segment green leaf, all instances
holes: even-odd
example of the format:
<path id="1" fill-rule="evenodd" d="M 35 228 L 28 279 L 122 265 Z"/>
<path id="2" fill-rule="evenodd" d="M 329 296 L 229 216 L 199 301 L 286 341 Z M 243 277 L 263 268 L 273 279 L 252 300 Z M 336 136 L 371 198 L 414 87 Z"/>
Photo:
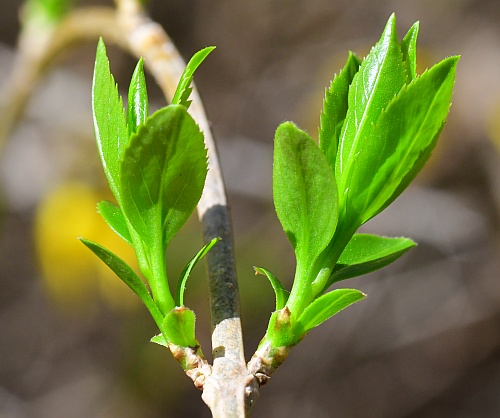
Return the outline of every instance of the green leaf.
<path id="1" fill-rule="evenodd" d="M 157 344 L 168 348 L 168 344 L 167 341 L 163 335 L 161 333 L 151 338 L 150 342 L 156 343 Z"/>
<path id="2" fill-rule="evenodd" d="M 128 97 L 128 106 L 127 119 L 129 136 L 137 132 L 137 128 L 146 121 L 149 113 L 149 107 L 147 90 L 144 72 L 144 60 L 140 59 L 133 74 L 129 88 Z"/>
<path id="3" fill-rule="evenodd" d="M 393 99 L 367 137 L 371 140 L 366 142 L 363 154 L 358 157 L 358 167 L 352 171 L 354 179 L 351 183 L 358 193 L 352 197 L 352 206 L 361 216 L 362 222 L 365 222 L 387 207 L 408 185 L 415 177 L 428 159 L 443 127 L 449 111 L 458 57 L 451 57 L 442 61 L 415 79 Z"/>
<path id="4" fill-rule="evenodd" d="M 81 242 L 103 261 L 134 293 L 136 293 L 146 306 L 157 324 L 161 326 L 163 319 L 163 317 L 148 291 L 145 285 L 133 269 L 120 258 L 109 250 L 102 246 L 92 241 L 83 238 L 79 238 Z"/>
<path id="5" fill-rule="evenodd" d="M 366 146 L 369 141 L 368 133 L 377 121 L 382 111 L 393 98 L 401 89 L 406 80 L 405 70 L 401 50 L 396 32 L 396 20 L 393 14 L 388 22 L 380 40 L 373 48 L 362 64 L 354 78 L 349 91 L 348 109 L 340 141 L 336 164 L 336 178 L 338 186 L 340 207 L 346 207 L 349 214 L 348 201 L 359 192 L 352 182 L 359 175 L 369 178 L 374 174 L 372 167 L 361 167 L 363 174 L 352 173 L 355 169 L 360 170 L 358 159 L 365 153 Z M 351 219 L 347 222 L 359 222 L 359 219 Z"/>
<path id="6" fill-rule="evenodd" d="M 265 275 L 269 280 L 272 286 L 275 293 L 276 301 L 276 305 L 275 310 L 277 311 L 283 309 L 287 302 L 290 292 L 288 292 L 281 282 L 268 270 L 264 268 L 258 267 L 254 267 L 255 273 Z"/>
<path id="7" fill-rule="evenodd" d="M 333 283 L 372 272 L 388 265 L 397 259 L 411 248 L 417 244 L 409 238 L 391 238 L 367 234 L 355 234 L 343 251 L 322 293 L 326 291 Z"/>
<path id="8" fill-rule="evenodd" d="M 186 266 L 182 272 L 178 281 L 175 302 L 178 307 L 184 306 L 184 294 L 187 280 L 192 270 L 199 260 L 201 260 L 210 250 L 221 238 L 218 237 L 213 239 L 208 243 L 202 247 L 200 251 L 194 256 Z"/>
<path id="9" fill-rule="evenodd" d="M 415 22 L 412 26 L 407 33 L 403 39 L 401 43 L 401 47 L 403 58 L 403 62 L 405 63 L 407 76 L 407 83 L 414 79 L 417 75 L 417 70 L 416 59 L 417 49 L 416 45 L 419 31 L 419 22 Z"/>
<path id="10" fill-rule="evenodd" d="M 192 213 L 201 196 L 207 171 L 207 158 L 202 134 L 195 122 L 183 106 L 171 105 L 156 112 L 146 120 L 132 137 L 121 165 L 121 179 L 122 209 L 134 229 L 149 248 L 156 248 L 158 252 L 163 253 L 167 245 Z"/>
<path id="11" fill-rule="evenodd" d="M 337 197 L 335 181 L 332 170 L 321 151 L 312 138 L 292 123 L 286 122 L 278 127 L 275 138 L 273 181 L 273 194 L 276 211 L 284 230 L 293 246 L 297 257 L 297 262 L 304 267 L 310 267 L 329 242 L 335 231 L 337 220 Z"/>
<path id="12" fill-rule="evenodd" d="M 293 327 L 297 330 L 296 333 L 303 335 L 313 328 L 319 325 L 342 310 L 354 303 L 366 297 L 366 295 L 355 289 L 336 289 L 315 299 L 304 311 L 299 318 L 297 324 Z"/>
<path id="13" fill-rule="evenodd" d="M 108 201 L 101 201 L 97 206 L 99 212 L 102 217 L 114 232 L 123 239 L 130 245 L 132 245 L 132 241 L 124 215 L 120 208 L 116 205 Z"/>
<path id="14" fill-rule="evenodd" d="M 320 117 L 319 144 L 329 163 L 334 170 L 335 164 L 339 140 L 346 116 L 348 108 L 348 94 L 351 83 L 360 66 L 360 60 L 350 52 L 346 64 L 339 74 L 335 76 L 325 94 L 323 105 L 323 110 Z"/>
<path id="15" fill-rule="evenodd" d="M 177 104 L 182 105 L 187 108 L 189 108 L 191 102 L 189 99 L 192 89 L 191 85 L 194 73 L 198 67 L 204 60 L 216 47 L 207 47 L 195 53 L 191 59 L 188 63 L 182 74 L 172 100 L 172 104 Z"/>
<path id="16" fill-rule="evenodd" d="M 125 148 L 128 144 L 128 133 L 122 100 L 118 93 L 117 87 L 111 72 L 104 42 L 100 39 L 97 47 L 96 60 L 93 79 L 92 96 L 94 124 L 97 147 L 104 171 L 111 189 L 118 203 L 120 204 L 119 182 L 120 184 L 119 164 L 123 156 Z"/>
<path id="17" fill-rule="evenodd" d="M 184 307 L 176 307 L 165 316 L 163 323 L 163 329 L 167 334 L 166 339 L 173 344 L 183 347 L 197 347 L 199 344 L 195 337 L 195 315 L 193 311 Z"/>

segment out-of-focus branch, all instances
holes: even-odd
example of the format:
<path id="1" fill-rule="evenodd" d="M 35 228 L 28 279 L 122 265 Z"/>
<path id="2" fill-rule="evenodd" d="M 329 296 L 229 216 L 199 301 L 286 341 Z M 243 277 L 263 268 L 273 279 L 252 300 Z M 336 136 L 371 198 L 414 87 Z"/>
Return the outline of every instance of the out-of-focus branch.
<path id="1" fill-rule="evenodd" d="M 59 24 L 49 27 L 41 27 L 26 25 L 20 35 L 17 49 L 11 73 L 2 87 L 2 96 L 0 102 L 0 113 L 1 117 L 0 130 L 0 153 L 6 140 L 26 106 L 27 102 L 44 74 L 46 69 L 58 54 L 76 42 L 96 39 L 101 35 L 118 43 L 122 42 L 119 32 L 116 17 L 116 12 L 112 8 L 96 7 L 88 7 L 74 10 L 68 13 Z"/>

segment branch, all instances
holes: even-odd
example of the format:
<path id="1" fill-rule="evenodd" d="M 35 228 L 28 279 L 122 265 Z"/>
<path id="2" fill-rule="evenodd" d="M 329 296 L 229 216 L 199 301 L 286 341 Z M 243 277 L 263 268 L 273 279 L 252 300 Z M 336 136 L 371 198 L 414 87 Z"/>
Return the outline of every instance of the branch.
<path id="1" fill-rule="evenodd" d="M 98 7 L 80 8 L 69 12 L 57 26 L 40 28 L 26 25 L 21 32 L 14 62 L 10 75 L 4 84 L 0 106 L 1 121 L 0 128 L 0 153 L 5 143 L 6 139 L 11 132 L 25 108 L 28 101 L 49 65 L 53 62 L 55 57 L 74 43 L 89 40 L 94 40 L 101 36 L 105 36 L 117 43 L 121 43 L 114 10 L 110 8 Z"/>

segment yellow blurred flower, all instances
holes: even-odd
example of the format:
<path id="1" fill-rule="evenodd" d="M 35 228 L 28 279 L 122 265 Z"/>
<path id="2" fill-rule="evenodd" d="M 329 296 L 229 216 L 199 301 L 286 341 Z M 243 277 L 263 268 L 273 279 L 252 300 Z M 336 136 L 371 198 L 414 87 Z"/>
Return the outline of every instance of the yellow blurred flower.
<path id="1" fill-rule="evenodd" d="M 75 182 L 66 182 L 48 193 L 40 203 L 36 215 L 34 233 L 36 250 L 46 291 L 51 299 L 66 313 L 86 314 L 96 307 L 96 302 L 101 298 L 111 309 L 119 311 L 129 310 L 139 305 L 139 299 L 119 278 L 77 239 L 80 236 L 93 240 L 113 251 L 135 268 L 136 264 L 134 250 L 112 231 L 97 212 L 96 207 L 98 202 L 109 197 L 83 183 Z"/>

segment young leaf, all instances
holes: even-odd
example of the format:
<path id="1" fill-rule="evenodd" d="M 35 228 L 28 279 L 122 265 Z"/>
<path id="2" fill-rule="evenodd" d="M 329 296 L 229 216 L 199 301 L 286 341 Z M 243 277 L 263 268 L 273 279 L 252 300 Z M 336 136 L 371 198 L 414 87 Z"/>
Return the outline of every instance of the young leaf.
<path id="1" fill-rule="evenodd" d="M 419 29 L 419 22 L 415 22 L 409 30 L 403 39 L 401 43 L 401 48 L 403 57 L 403 61 L 406 67 L 407 79 L 407 84 L 417 76 L 416 67 L 416 57 L 417 49 L 416 45 Z"/>
<path id="2" fill-rule="evenodd" d="M 184 307 L 177 307 L 170 311 L 165 317 L 163 321 L 163 328 L 167 334 L 166 339 L 171 343 L 183 347 L 197 347 L 199 344 L 195 337 L 195 315 L 193 311 Z"/>
<path id="3" fill-rule="evenodd" d="M 281 310 L 287 303 L 290 292 L 288 292 L 281 282 L 267 269 L 258 267 L 254 267 L 255 274 L 261 274 L 267 276 L 272 286 L 275 293 L 276 300 L 276 304 L 275 311 Z"/>
<path id="4" fill-rule="evenodd" d="M 273 194 L 277 215 L 295 251 L 298 263 L 304 267 L 312 265 L 321 252 L 329 242 L 335 231 L 337 220 L 337 195 L 335 181 L 332 170 L 323 154 L 312 138 L 292 123 L 286 122 L 278 127 L 275 138 L 273 181 Z"/>
<path id="5" fill-rule="evenodd" d="M 110 202 L 106 201 L 101 201 L 97 206 L 99 212 L 102 217 L 114 232 L 123 239 L 130 245 L 132 245 L 132 241 L 123 212 L 121 210 L 118 206 Z"/>
<path id="6" fill-rule="evenodd" d="M 304 311 L 299 318 L 297 323 L 294 328 L 296 328 L 296 333 L 303 335 L 313 328 L 325 321 L 350 305 L 366 297 L 366 295 L 355 289 L 336 289 L 315 299 Z"/>
<path id="7" fill-rule="evenodd" d="M 351 184 L 359 193 L 352 196 L 352 207 L 361 215 L 362 223 L 367 221 L 389 205 L 407 186 L 415 177 L 430 155 L 444 124 L 449 110 L 458 57 L 451 57 L 442 61 L 415 79 L 396 96 L 382 114 L 376 125 L 372 126 L 372 131 L 368 137 L 373 139 L 367 142 L 363 152 L 358 158 L 358 166 L 352 171 L 353 177 Z"/>
<path id="8" fill-rule="evenodd" d="M 184 294 L 187 280 L 192 270 L 199 260 L 203 258 L 210 250 L 221 238 L 218 237 L 213 239 L 208 243 L 202 247 L 200 251 L 194 256 L 186 266 L 182 272 L 179 279 L 177 286 L 175 301 L 177 307 L 181 307 L 184 306 Z"/>
<path id="9" fill-rule="evenodd" d="M 337 150 L 342 128 L 345 120 L 348 108 L 348 94 L 351 83 L 360 66 L 360 60 L 350 52 L 346 64 L 339 74 L 335 76 L 329 87 L 326 91 L 320 120 L 319 139 L 319 146 L 327 158 L 330 165 L 334 169 L 335 165 Z"/>
<path id="10" fill-rule="evenodd" d="M 132 137 L 121 164 L 121 181 L 122 209 L 134 229 L 148 246 L 163 252 L 170 241 L 194 210 L 201 196 L 207 171 L 206 151 L 204 145 L 203 136 L 195 122 L 183 106 L 171 105 L 156 112 L 144 122 Z"/>
<path id="11" fill-rule="evenodd" d="M 194 73 L 198 67 L 204 60 L 216 47 L 207 47 L 194 54 L 190 61 L 188 63 L 180 79 L 172 100 L 172 104 L 178 104 L 184 106 L 185 108 L 189 108 L 191 102 L 189 99 L 192 89 L 191 85 Z"/>
<path id="12" fill-rule="evenodd" d="M 361 65 L 360 69 L 354 77 L 349 93 L 348 109 L 340 141 L 336 164 L 336 177 L 339 193 L 339 200 L 342 207 L 346 206 L 346 201 L 351 196 L 355 196 L 359 191 L 350 183 L 356 176 L 353 172 L 354 168 L 359 167 L 358 158 L 365 152 L 367 133 L 378 119 L 382 111 L 393 97 L 400 91 L 406 80 L 405 70 L 403 65 L 401 49 L 397 37 L 395 16 L 391 15 L 380 40 L 372 49 Z M 368 178 L 372 175 L 368 166 L 365 170 L 364 176 Z"/>
<path id="13" fill-rule="evenodd" d="M 388 265 L 397 259 L 411 248 L 417 244 L 409 238 L 390 238 L 367 234 L 355 234 L 343 251 L 322 293 L 324 293 L 333 283 L 372 272 Z"/>
<path id="14" fill-rule="evenodd" d="M 135 69 L 130 83 L 128 95 L 128 104 L 127 119 L 129 136 L 136 133 L 138 127 L 145 122 L 149 112 L 149 107 L 147 90 L 144 72 L 144 60 L 140 59 Z"/>
<path id="15" fill-rule="evenodd" d="M 168 344 L 166 338 L 162 335 L 164 334 L 159 334 L 151 338 L 150 342 L 156 343 L 157 344 L 168 348 Z"/>
<path id="16" fill-rule="evenodd" d="M 271 316 L 266 334 L 266 338 L 270 341 L 273 347 L 290 347 L 296 344 L 301 339 L 301 335 L 295 335 L 291 322 L 291 315 L 288 307 L 285 307 L 280 310 L 272 312 Z"/>
<path id="17" fill-rule="evenodd" d="M 136 293 L 146 306 L 156 323 L 160 326 L 162 323 L 163 317 L 148 291 L 145 285 L 133 269 L 120 258 L 109 250 L 94 242 L 83 238 L 79 238 L 81 242 L 102 260 L 134 293 Z"/>
<path id="18" fill-rule="evenodd" d="M 118 203 L 120 204 L 119 181 L 119 163 L 123 156 L 124 151 L 128 143 L 128 133 L 122 101 L 120 97 L 113 77 L 110 72 L 109 62 L 106 53 L 105 43 L 100 39 L 97 47 L 96 60 L 93 79 L 92 96 L 94 124 L 97 147 L 104 171 L 111 189 Z"/>

